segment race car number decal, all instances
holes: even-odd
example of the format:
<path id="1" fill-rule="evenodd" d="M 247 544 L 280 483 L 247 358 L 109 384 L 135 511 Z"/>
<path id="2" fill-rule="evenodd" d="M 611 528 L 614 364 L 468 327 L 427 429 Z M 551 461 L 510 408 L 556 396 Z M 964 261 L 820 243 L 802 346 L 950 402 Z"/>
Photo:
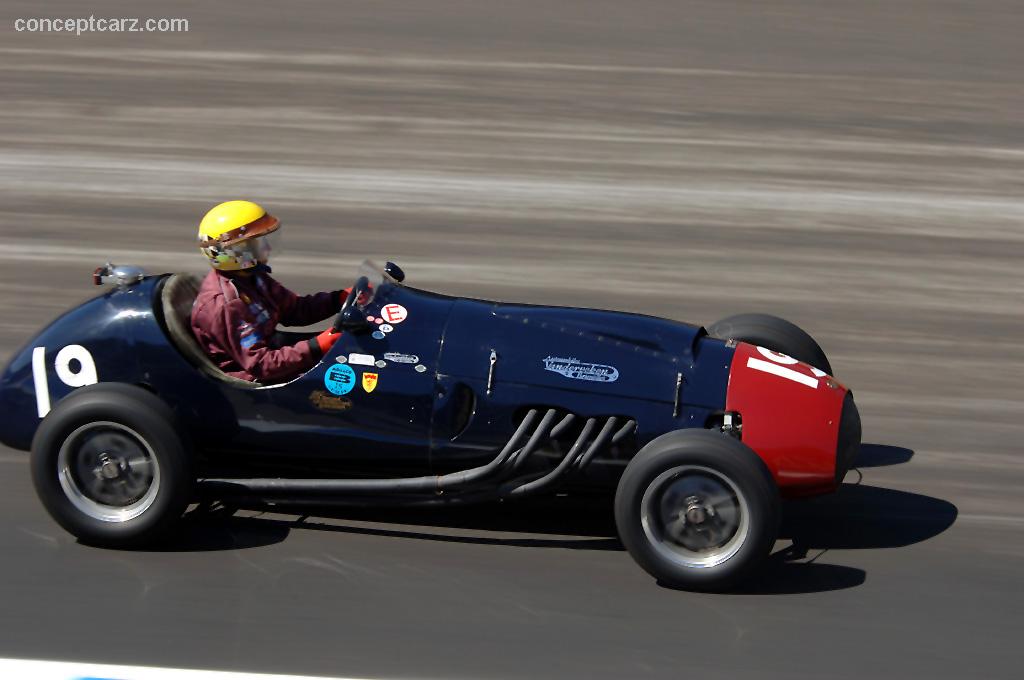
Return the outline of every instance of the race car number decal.
<path id="1" fill-rule="evenodd" d="M 98 383 L 98 378 L 96 365 L 89 351 L 81 345 L 67 345 L 57 353 L 54 362 L 54 367 L 57 377 L 66 385 L 75 388 Z M 48 379 L 45 359 L 46 347 L 34 347 L 32 355 L 32 363 L 33 381 L 36 394 L 38 416 L 43 419 L 51 409 Z"/>
<path id="2" fill-rule="evenodd" d="M 789 356 L 759 346 L 756 350 L 770 361 L 749 357 L 746 364 L 748 368 L 768 373 L 817 389 L 819 385 L 819 378 L 827 375 L 824 371 L 811 367 L 812 377 L 787 366 L 798 365 L 799 361 Z"/>

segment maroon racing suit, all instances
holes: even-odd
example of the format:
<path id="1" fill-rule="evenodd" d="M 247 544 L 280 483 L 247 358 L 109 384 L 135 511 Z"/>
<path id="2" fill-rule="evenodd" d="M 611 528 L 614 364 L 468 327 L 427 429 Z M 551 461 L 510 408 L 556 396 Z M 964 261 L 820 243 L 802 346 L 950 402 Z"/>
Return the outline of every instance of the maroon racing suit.
<path id="1" fill-rule="evenodd" d="M 275 329 L 279 323 L 289 326 L 302 326 L 316 323 L 338 312 L 345 291 L 299 296 L 284 287 L 260 268 L 253 274 L 226 273 L 214 269 L 205 277 L 193 306 L 191 324 L 196 340 L 218 368 L 227 374 L 244 380 L 265 383 L 286 382 L 314 366 L 321 357 L 321 350 L 315 338 L 283 346 Z"/>

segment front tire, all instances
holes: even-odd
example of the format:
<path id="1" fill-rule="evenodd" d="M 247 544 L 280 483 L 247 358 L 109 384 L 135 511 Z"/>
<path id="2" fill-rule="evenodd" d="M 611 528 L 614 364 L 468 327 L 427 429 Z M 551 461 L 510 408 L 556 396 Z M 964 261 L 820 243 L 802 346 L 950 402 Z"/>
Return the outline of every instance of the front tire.
<path id="1" fill-rule="evenodd" d="M 615 496 L 615 517 L 620 539 L 638 564 L 663 584 L 689 590 L 727 590 L 750 575 L 770 552 L 777 535 L 781 511 L 778 491 L 764 463 L 751 449 L 729 435 L 706 430 L 682 430 L 666 434 L 650 442 L 629 463 L 621 479 Z"/>
<path id="2" fill-rule="evenodd" d="M 175 430 L 171 411 L 159 398 L 141 388 L 126 384 L 103 383 L 79 389 L 64 399 L 42 420 L 32 443 L 31 468 L 36 491 L 45 508 L 58 524 L 85 543 L 109 547 L 133 547 L 148 543 L 166 534 L 182 515 L 190 499 L 193 481 L 187 447 Z"/>

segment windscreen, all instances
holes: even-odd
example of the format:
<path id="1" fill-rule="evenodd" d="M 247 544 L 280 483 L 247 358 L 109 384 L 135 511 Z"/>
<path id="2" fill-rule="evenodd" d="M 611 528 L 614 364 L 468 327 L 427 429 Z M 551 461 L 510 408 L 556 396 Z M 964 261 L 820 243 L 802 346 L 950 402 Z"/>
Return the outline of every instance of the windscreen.
<path id="1" fill-rule="evenodd" d="M 379 297 L 391 286 L 396 284 L 397 282 L 372 260 L 367 259 L 362 262 L 358 269 L 356 280 L 358 282 L 360 278 L 366 277 L 369 283 L 369 287 L 365 294 L 357 302 L 357 306 L 365 311 Z"/>

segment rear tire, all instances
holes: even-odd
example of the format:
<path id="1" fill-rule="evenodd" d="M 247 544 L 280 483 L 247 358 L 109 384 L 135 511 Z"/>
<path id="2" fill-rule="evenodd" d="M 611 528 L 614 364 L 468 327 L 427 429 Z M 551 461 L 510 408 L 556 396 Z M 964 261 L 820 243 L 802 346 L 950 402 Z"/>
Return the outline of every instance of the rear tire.
<path id="1" fill-rule="evenodd" d="M 158 539 L 177 523 L 190 501 L 193 481 L 187 447 L 175 430 L 172 412 L 158 397 L 134 385 L 102 383 L 81 388 L 59 402 L 41 423 L 32 442 L 31 469 L 36 492 L 46 509 L 58 524 L 85 543 L 111 547 L 135 547 Z"/>
<path id="2" fill-rule="evenodd" d="M 681 430 L 660 436 L 643 448 L 628 464 L 615 494 L 615 517 L 620 539 L 636 562 L 662 584 L 689 590 L 727 590 L 751 575 L 770 552 L 777 535 L 781 512 L 778 490 L 763 462 L 751 449 L 729 435 L 706 430 Z"/>
<path id="3" fill-rule="evenodd" d="M 742 341 L 784 354 L 824 371 L 829 375 L 834 375 L 830 363 L 823 350 L 810 334 L 794 324 L 782 318 L 765 314 L 740 314 L 721 319 L 707 328 L 708 334 L 717 339 Z"/>

